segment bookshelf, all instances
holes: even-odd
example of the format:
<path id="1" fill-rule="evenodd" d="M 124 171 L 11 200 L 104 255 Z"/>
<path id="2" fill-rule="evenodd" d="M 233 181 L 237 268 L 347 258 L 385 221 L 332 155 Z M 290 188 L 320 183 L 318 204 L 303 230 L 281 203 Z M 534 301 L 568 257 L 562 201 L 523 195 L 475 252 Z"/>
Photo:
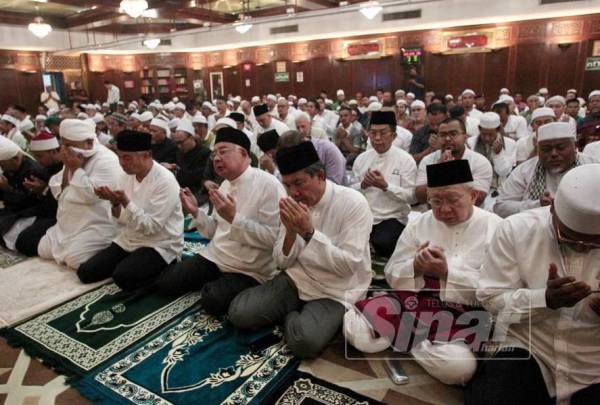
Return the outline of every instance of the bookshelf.
<path id="1" fill-rule="evenodd" d="M 187 77 L 187 68 L 175 68 L 173 76 L 174 83 L 174 87 L 173 91 L 174 95 L 180 98 L 187 98 L 189 91 L 189 85 Z"/>
<path id="2" fill-rule="evenodd" d="M 149 69 L 143 69 L 140 73 L 140 92 L 142 96 L 154 97 L 156 93 L 156 86 L 154 78 L 153 71 Z"/>

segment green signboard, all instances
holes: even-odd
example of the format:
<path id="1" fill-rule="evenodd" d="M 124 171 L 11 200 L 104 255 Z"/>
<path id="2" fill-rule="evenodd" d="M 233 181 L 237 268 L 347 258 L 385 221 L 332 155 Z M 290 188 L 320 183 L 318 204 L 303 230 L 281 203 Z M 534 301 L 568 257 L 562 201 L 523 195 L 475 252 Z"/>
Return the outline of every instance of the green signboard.
<path id="1" fill-rule="evenodd" d="M 275 82 L 289 82 L 289 72 L 278 72 L 274 74 Z"/>
<path id="2" fill-rule="evenodd" d="M 585 70 L 588 71 L 599 71 L 600 69 L 600 57 L 589 57 L 586 59 L 586 63 Z"/>

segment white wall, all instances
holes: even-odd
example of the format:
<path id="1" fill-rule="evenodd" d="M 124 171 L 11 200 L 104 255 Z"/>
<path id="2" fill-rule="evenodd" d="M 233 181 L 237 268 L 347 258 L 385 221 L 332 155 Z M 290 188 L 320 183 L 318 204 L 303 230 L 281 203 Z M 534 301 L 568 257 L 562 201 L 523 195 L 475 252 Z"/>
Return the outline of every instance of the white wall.
<path id="1" fill-rule="evenodd" d="M 506 22 L 511 21 L 600 13 L 600 0 L 587 0 L 578 2 L 540 6 L 538 0 L 450 0 L 434 1 L 420 0 L 404 1 L 400 0 L 393 5 L 384 8 L 384 12 L 402 11 L 422 8 L 422 15 L 420 19 L 384 22 L 379 15 L 373 20 L 367 20 L 354 7 L 334 9 L 327 15 L 310 15 L 306 17 L 286 18 L 282 17 L 280 21 L 260 23 L 262 20 L 256 20 L 254 26 L 248 33 L 241 35 L 228 26 L 208 30 L 204 29 L 195 30 L 190 33 L 176 33 L 163 36 L 172 38 L 172 46 L 156 48 L 155 52 L 204 51 L 226 49 L 286 42 L 292 42 L 323 38 L 342 37 L 364 34 L 376 34 L 403 31 Z M 24 28 L 0 25 L 0 48 L 9 49 L 24 49 L 109 53 L 123 53 L 150 52 L 140 44 L 140 38 L 133 36 L 121 37 L 111 34 L 90 34 L 79 32 L 68 33 L 54 30 L 45 40 L 38 40 Z M 298 23 L 300 32 L 292 34 L 270 35 L 269 28 Z M 98 48 L 95 44 L 105 44 Z M 399 5 L 408 2 L 413 4 Z"/>

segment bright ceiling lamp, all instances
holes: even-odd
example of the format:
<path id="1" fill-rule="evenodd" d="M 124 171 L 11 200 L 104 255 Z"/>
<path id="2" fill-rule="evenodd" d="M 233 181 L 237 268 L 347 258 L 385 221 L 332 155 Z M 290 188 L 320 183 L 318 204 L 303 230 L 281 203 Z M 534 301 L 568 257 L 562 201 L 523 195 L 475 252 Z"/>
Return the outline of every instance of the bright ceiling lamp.
<path id="1" fill-rule="evenodd" d="M 136 18 L 142 15 L 144 11 L 148 9 L 148 4 L 146 0 L 122 0 L 120 4 L 120 9 L 133 18 Z"/>
<path id="2" fill-rule="evenodd" d="M 367 19 L 371 20 L 377 16 L 382 10 L 383 9 L 381 5 L 380 5 L 378 1 L 369 1 L 360 6 L 359 10 Z"/>
<path id="3" fill-rule="evenodd" d="M 251 17 L 242 15 L 239 20 L 233 23 L 233 26 L 238 33 L 243 34 L 247 33 L 252 27 L 253 26 L 250 22 Z"/>
<path id="4" fill-rule="evenodd" d="M 150 49 L 154 49 L 160 44 L 161 40 L 158 38 L 148 38 L 143 41 L 143 45 Z"/>
<path id="5" fill-rule="evenodd" d="M 45 37 L 52 31 L 52 27 L 48 24 L 43 22 L 43 19 L 40 17 L 36 17 L 33 22 L 28 25 L 28 30 L 33 33 L 37 37 L 41 39 Z"/>

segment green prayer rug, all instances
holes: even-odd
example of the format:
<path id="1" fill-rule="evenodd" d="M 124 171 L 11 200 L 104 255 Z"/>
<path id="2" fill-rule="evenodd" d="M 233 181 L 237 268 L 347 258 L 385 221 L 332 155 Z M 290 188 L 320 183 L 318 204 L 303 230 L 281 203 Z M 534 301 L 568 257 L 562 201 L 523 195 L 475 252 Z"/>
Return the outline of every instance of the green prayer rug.
<path id="1" fill-rule="evenodd" d="M 199 299 L 199 293 L 190 293 L 180 297 L 165 297 L 152 292 L 149 288 L 127 292 L 111 283 L 89 292 L 4 332 L 5 336 L 10 344 L 23 347 L 32 357 L 38 357 L 59 371 L 71 376 L 80 375 L 93 369 L 125 349 L 139 342 L 188 311 Z"/>
<path id="2" fill-rule="evenodd" d="M 17 252 L 14 252 L 0 246 L 0 268 L 7 268 L 19 263 L 28 259 L 28 257 Z"/>
<path id="3" fill-rule="evenodd" d="M 224 318 L 215 318 L 201 311 L 187 317 L 177 324 L 148 341 L 131 349 L 125 354 L 117 357 L 106 367 L 71 384 L 94 403 L 107 404 L 219 404 L 236 405 L 272 403 L 272 395 L 296 368 L 298 363 L 282 340 L 282 336 L 277 329 L 268 329 L 257 332 L 236 331 Z"/>
<path id="4" fill-rule="evenodd" d="M 317 378 L 310 374 L 299 371 L 296 371 L 282 384 L 280 389 L 275 395 L 271 403 L 282 405 L 383 405 L 383 403 L 364 396 L 351 390 L 331 383 L 321 379 Z"/>

